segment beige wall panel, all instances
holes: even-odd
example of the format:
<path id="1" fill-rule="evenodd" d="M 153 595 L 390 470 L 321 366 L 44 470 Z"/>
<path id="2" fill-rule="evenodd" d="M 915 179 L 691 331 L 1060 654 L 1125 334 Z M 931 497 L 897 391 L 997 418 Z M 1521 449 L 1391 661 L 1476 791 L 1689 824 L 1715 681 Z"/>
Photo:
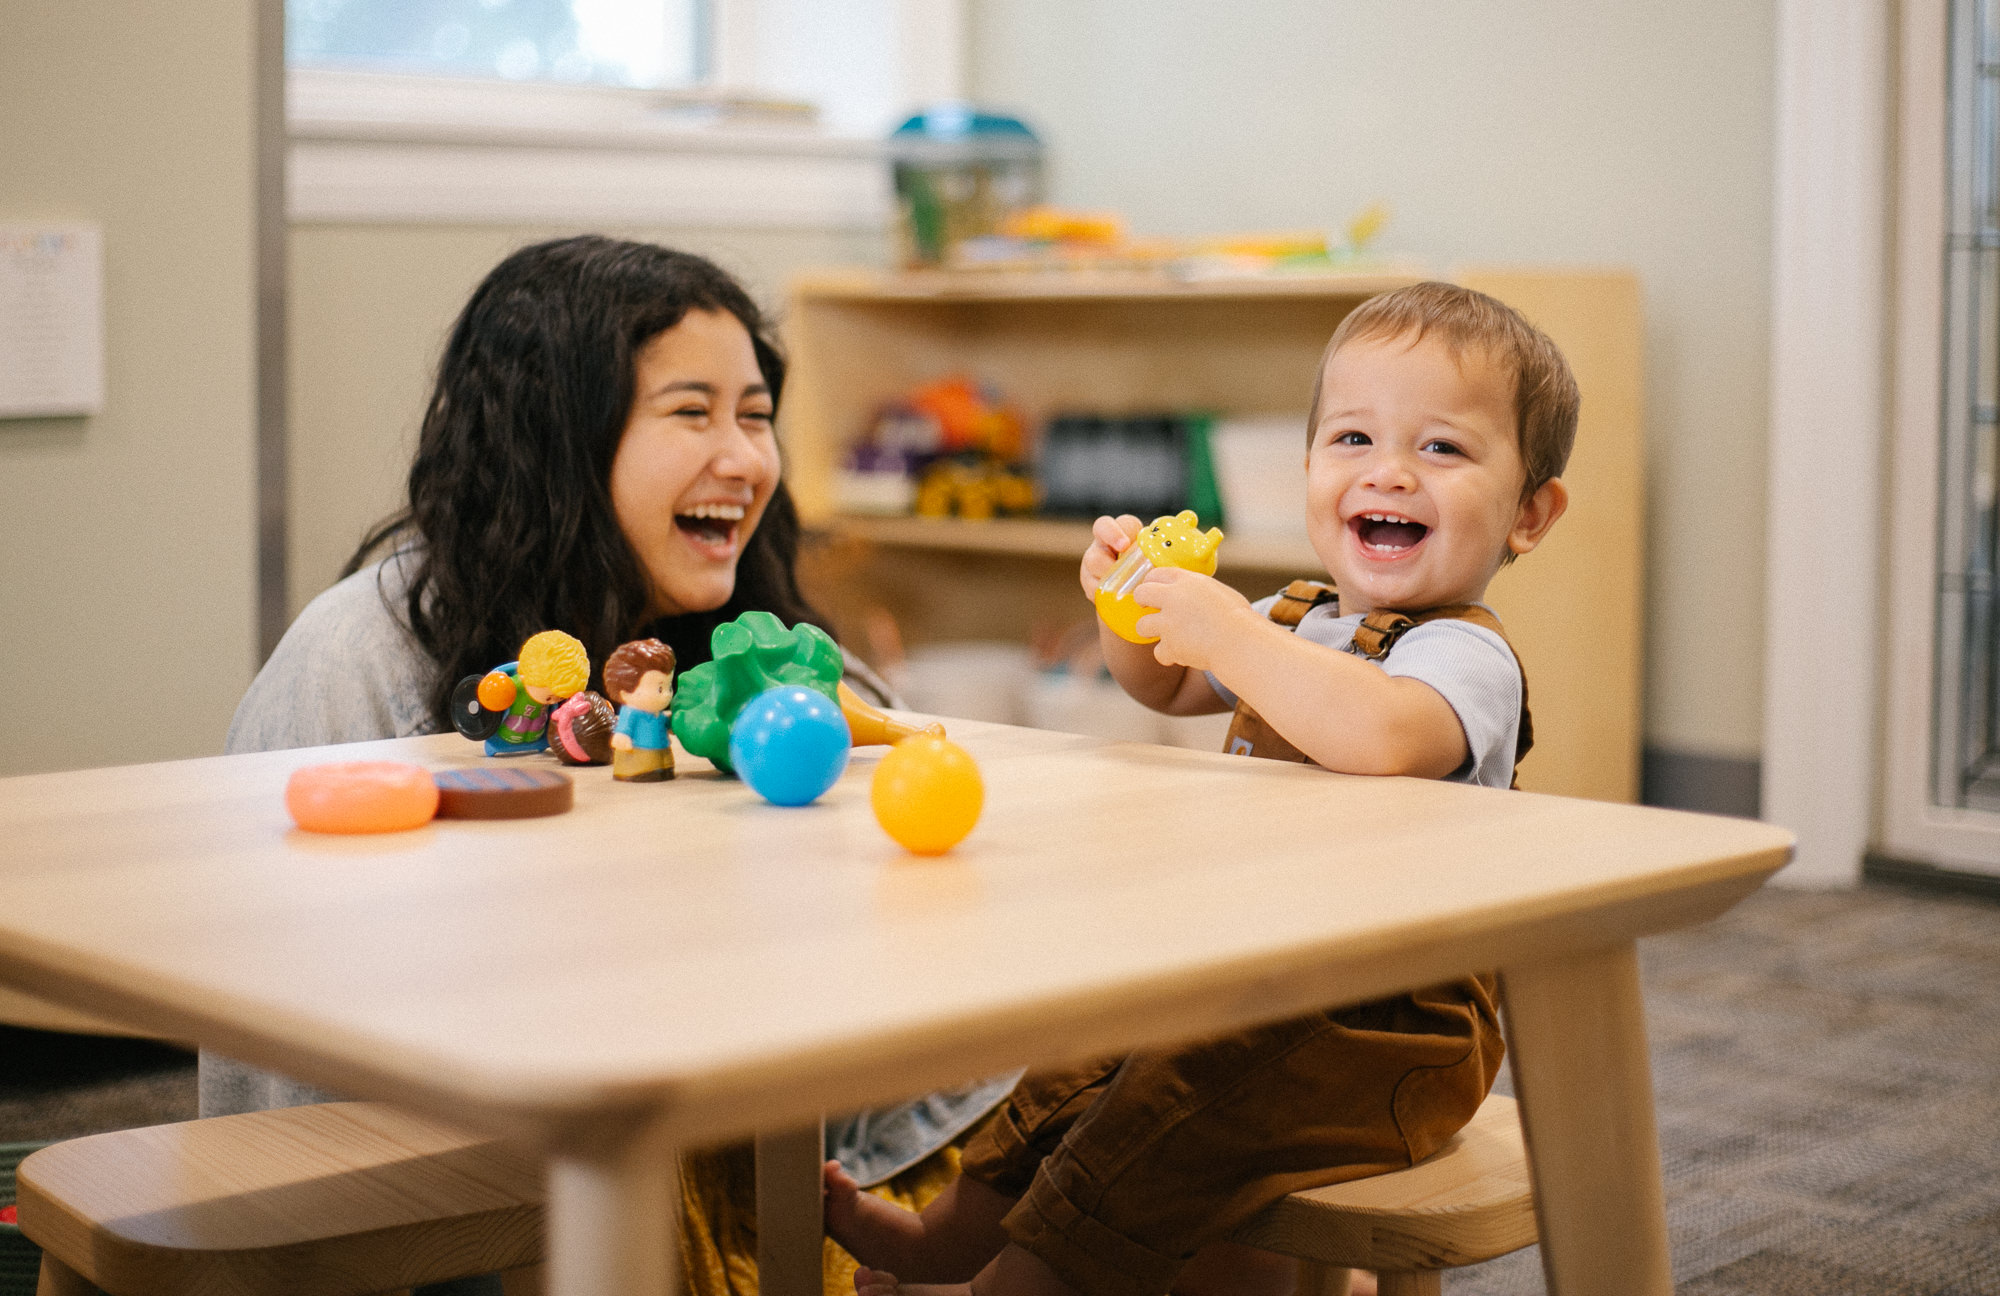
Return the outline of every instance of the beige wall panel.
<path id="1" fill-rule="evenodd" d="M 397 507 L 443 341 L 470 292 L 491 267 L 521 245 L 578 231 L 490 226 L 298 225 L 292 231 L 289 274 L 291 411 L 289 601 L 293 614 L 331 582 L 366 530 Z M 807 265 L 876 260 L 883 254 L 878 238 L 836 233 L 630 229 L 605 231 L 707 254 L 741 278 L 768 309 L 779 306 L 788 277 Z"/>
<path id="2" fill-rule="evenodd" d="M 186 0 L 170 5 L 9 0 L 0 22 L 0 222 L 96 221 L 105 231 L 106 407 L 95 417 L 0 422 L 0 673 L 19 713 L 12 741 L 0 745 L 0 775 L 216 753 L 255 660 L 253 0 Z"/>
<path id="3" fill-rule="evenodd" d="M 1645 424 L 1648 438 L 1645 734 L 1649 742 L 1723 757 L 1755 755 L 1760 738 L 1774 28 L 1771 7 L 1718 0 L 1589 5 L 1566 0 L 1511 0 L 1475 6 L 1270 0 L 1253 7 L 1156 0 L 973 0 L 971 86 L 980 102 L 1023 113 L 1049 140 L 1052 197 L 1067 204 L 1121 209 L 1139 232 L 1336 228 L 1364 204 L 1385 199 L 1395 212 L 1383 243 L 1445 271 L 1458 264 L 1633 265 L 1641 276 L 1646 312 Z"/>

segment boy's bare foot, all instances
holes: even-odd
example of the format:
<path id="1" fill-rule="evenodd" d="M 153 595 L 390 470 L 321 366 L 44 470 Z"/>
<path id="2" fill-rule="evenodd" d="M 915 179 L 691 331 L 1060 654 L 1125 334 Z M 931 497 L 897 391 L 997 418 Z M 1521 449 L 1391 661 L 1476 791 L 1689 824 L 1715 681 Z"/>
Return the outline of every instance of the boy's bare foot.
<path id="1" fill-rule="evenodd" d="M 910 1291 L 912 1283 L 963 1283 L 979 1273 L 1008 1242 L 1001 1222 L 1014 1202 L 977 1181 L 962 1177 L 953 1181 L 918 1214 L 861 1189 L 835 1160 L 822 1167 L 825 1232 L 864 1265 L 880 1273 L 908 1276 L 901 1286 Z"/>
<path id="2" fill-rule="evenodd" d="M 861 1190 L 856 1181 L 843 1170 L 838 1160 L 828 1160 L 822 1169 L 825 1232 L 866 1266 L 901 1267 L 906 1273 L 914 1249 L 923 1242 L 925 1230 L 920 1216 L 893 1203 Z M 892 1275 L 869 1269 L 887 1282 L 892 1291 L 896 1284 Z M 861 1279 L 857 1273 L 857 1291 Z"/>
<path id="3" fill-rule="evenodd" d="M 857 1296 L 1080 1296 L 1054 1270 L 1036 1256 L 1015 1244 L 1010 1243 L 967 1284 L 916 1284 L 899 1282 L 893 1273 L 865 1267 L 858 1269 L 855 1276 Z"/>
<path id="4" fill-rule="evenodd" d="M 857 1296 L 970 1296 L 969 1284 L 941 1285 L 900 1284 L 892 1273 L 863 1266 L 857 1268 L 853 1279 Z"/>

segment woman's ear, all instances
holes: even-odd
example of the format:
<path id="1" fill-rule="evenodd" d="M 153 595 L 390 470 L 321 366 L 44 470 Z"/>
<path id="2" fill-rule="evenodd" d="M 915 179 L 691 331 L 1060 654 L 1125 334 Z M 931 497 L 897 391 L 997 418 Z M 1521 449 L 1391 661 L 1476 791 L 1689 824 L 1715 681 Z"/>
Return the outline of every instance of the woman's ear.
<path id="1" fill-rule="evenodd" d="M 1551 479 L 1540 486 L 1521 505 L 1508 539 L 1509 550 L 1516 556 L 1528 554 L 1539 544 L 1548 531 L 1567 509 L 1568 497 L 1566 488 L 1560 479 Z"/>

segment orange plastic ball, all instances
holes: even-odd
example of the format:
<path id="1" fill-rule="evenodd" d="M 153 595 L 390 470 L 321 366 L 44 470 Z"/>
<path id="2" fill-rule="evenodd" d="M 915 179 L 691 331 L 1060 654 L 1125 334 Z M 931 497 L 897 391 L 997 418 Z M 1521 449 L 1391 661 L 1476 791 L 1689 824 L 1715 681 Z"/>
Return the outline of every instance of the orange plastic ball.
<path id="1" fill-rule="evenodd" d="M 504 672 L 494 670 L 482 678 L 477 689 L 477 697 L 482 707 L 489 711 L 506 711 L 515 700 L 517 688 L 515 680 Z"/>
<path id="2" fill-rule="evenodd" d="M 285 792 L 286 808 L 300 828 L 310 832 L 352 834 L 403 831 L 427 824 L 436 814 L 440 792 L 430 772 L 422 767 L 398 762 L 332 762 L 301 768 L 290 775 Z"/>
<path id="3" fill-rule="evenodd" d="M 878 764 L 871 786 L 871 803 L 879 824 L 889 836 L 914 854 L 942 855 L 966 837 L 976 824 L 983 807 L 983 781 L 976 762 L 962 747 L 938 735 L 920 734 L 897 743 Z"/>

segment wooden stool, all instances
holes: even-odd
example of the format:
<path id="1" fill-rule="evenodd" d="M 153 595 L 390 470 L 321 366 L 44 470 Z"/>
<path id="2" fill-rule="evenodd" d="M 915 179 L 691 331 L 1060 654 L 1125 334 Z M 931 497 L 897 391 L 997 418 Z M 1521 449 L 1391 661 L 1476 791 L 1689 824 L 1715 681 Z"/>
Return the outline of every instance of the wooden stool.
<path id="1" fill-rule="evenodd" d="M 1264 1210 L 1235 1233 L 1234 1241 L 1301 1260 L 1300 1296 L 1331 1296 L 1346 1292 L 1350 1268 L 1377 1272 L 1382 1296 L 1439 1296 L 1441 1269 L 1465 1266 L 1515 1251 L 1538 1240 L 1527 1164 L 1515 1100 L 1490 1095 L 1469 1124 L 1435 1154 L 1408 1169 L 1295 1193 Z"/>
<path id="2" fill-rule="evenodd" d="M 504 1145 L 384 1105 L 335 1102 L 102 1134 L 56 1144 L 28 1156 L 19 1167 L 17 1201 L 22 1232 L 45 1249 L 37 1296 L 78 1296 L 94 1284 L 115 1296 L 171 1296 L 224 1293 L 234 1296 L 360 1296 L 458 1277 L 524 1268 L 541 1263 L 543 1178 L 539 1162 Z M 533 1274 L 510 1276 L 510 1289 L 533 1281 Z"/>

